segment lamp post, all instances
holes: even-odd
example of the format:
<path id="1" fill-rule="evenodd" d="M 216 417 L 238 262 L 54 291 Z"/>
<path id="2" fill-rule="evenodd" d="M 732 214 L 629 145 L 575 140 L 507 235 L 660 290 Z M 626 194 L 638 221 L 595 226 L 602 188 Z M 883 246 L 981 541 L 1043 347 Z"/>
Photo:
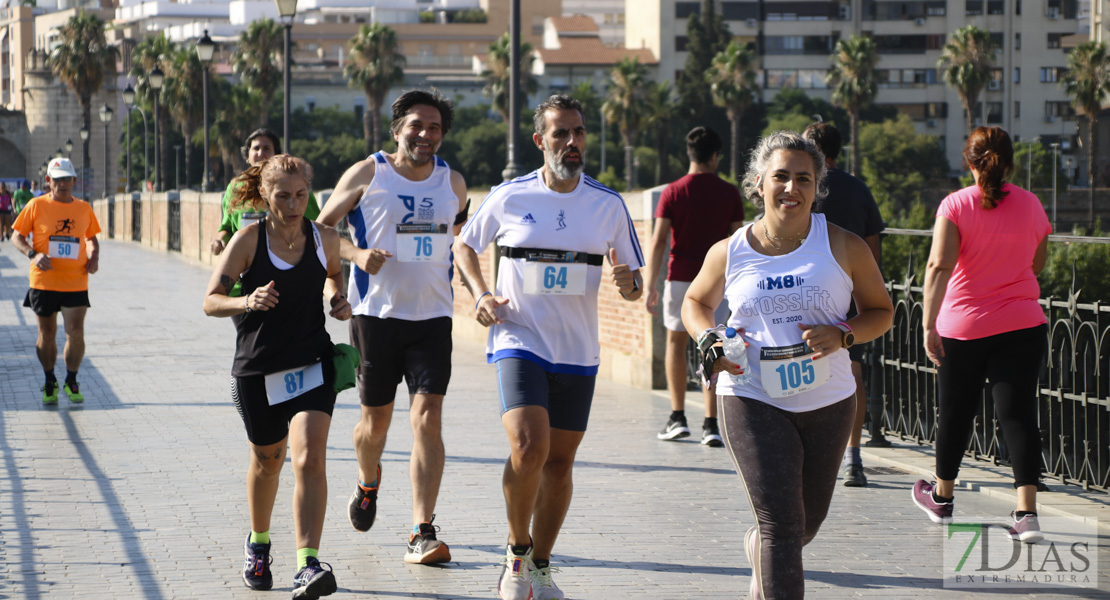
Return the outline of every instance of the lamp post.
<path id="1" fill-rule="evenodd" d="M 71 139 L 67 137 L 66 143 L 65 141 L 64 148 L 66 153 L 66 157 L 71 159 L 71 155 L 73 147 L 73 143 Z"/>
<path id="2" fill-rule="evenodd" d="M 1049 144 L 1053 151 L 1052 180 L 1052 222 L 1053 230 L 1055 231 L 1057 227 L 1057 176 L 1058 166 L 1057 151 L 1060 145 L 1057 141 Z"/>
<path id="3" fill-rule="evenodd" d="M 60 148 L 55 152 L 54 157 L 57 158 L 66 158 L 65 154 L 61 148 Z"/>
<path id="4" fill-rule="evenodd" d="M 131 180 L 130 167 L 131 169 L 130 152 L 130 135 L 129 120 L 131 112 L 137 109 L 140 113 L 143 120 L 143 138 L 144 152 L 143 156 L 144 168 L 144 183 L 149 180 L 149 159 L 148 136 L 147 119 L 144 112 L 141 107 L 135 104 L 136 95 L 134 90 L 130 84 L 129 84 L 123 93 L 123 98 L 128 114 L 127 116 L 128 120 L 128 174 L 127 189 L 130 193 Z"/>
<path id="5" fill-rule="evenodd" d="M 214 55 L 215 45 L 209 36 L 207 28 L 202 38 L 196 43 L 196 51 L 203 68 L 202 90 L 203 98 L 203 171 L 201 191 L 205 192 L 210 191 L 209 176 L 209 136 L 208 125 L 209 121 L 208 112 L 208 71 L 210 63 Z"/>
<path id="6" fill-rule="evenodd" d="M 283 21 L 284 31 L 283 71 L 284 81 L 284 134 L 283 147 L 286 152 L 290 152 L 290 125 L 291 103 L 291 58 L 290 54 L 291 40 L 291 29 L 296 12 L 297 0 L 275 0 L 279 15 Z"/>
<path id="7" fill-rule="evenodd" d="M 517 150 L 515 146 L 515 142 L 519 134 L 520 72 L 520 13 L 521 9 L 520 0 L 511 0 L 509 21 L 510 25 L 510 81 L 509 98 L 508 149 L 508 162 L 502 174 L 503 180 L 511 180 L 519 175 L 519 167 L 517 161 Z"/>
<path id="8" fill-rule="evenodd" d="M 103 176 L 104 182 L 104 197 L 109 198 L 109 173 L 110 169 L 109 154 L 109 124 L 113 116 L 113 109 L 105 102 L 99 112 L 99 116 L 102 123 L 104 123 L 104 161 L 105 167 Z"/>
<path id="9" fill-rule="evenodd" d="M 79 133 L 83 146 L 84 159 L 83 160 L 83 168 L 81 176 L 81 188 L 82 198 L 87 200 L 87 183 L 88 161 L 88 142 L 90 135 L 90 131 L 87 124 L 84 124 L 79 131 Z"/>
<path id="10" fill-rule="evenodd" d="M 180 152 L 183 146 L 179 144 L 174 144 L 175 156 L 175 161 L 174 165 L 175 171 L 175 189 L 179 190 L 181 189 L 180 156 Z"/>
<path id="11" fill-rule="evenodd" d="M 164 72 L 157 66 L 148 74 L 148 81 L 154 97 L 154 113 L 153 117 L 154 123 L 155 154 L 154 185 L 154 191 L 162 191 L 162 183 L 159 175 L 160 169 L 160 162 L 159 129 L 158 125 L 159 119 L 158 98 L 164 79 Z"/>

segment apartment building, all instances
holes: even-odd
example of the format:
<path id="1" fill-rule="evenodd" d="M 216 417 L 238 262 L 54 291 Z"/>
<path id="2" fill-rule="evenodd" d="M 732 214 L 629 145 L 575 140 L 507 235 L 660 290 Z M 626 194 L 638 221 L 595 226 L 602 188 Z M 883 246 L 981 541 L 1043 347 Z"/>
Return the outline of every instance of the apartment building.
<path id="1" fill-rule="evenodd" d="M 567 90 L 583 82 L 589 82 L 596 88 L 602 88 L 616 65 L 626 58 L 633 58 L 648 67 L 648 78 L 656 79 L 655 67 L 659 63 L 648 49 L 629 49 L 607 46 L 601 40 L 599 28 L 594 20 L 584 15 L 550 18 L 545 21 L 545 33 L 542 47 L 536 49 L 532 73 L 542 80 L 550 93 Z"/>
<path id="2" fill-rule="evenodd" d="M 805 0 L 723 1 L 717 4 L 736 40 L 752 44 L 761 52 L 763 97 L 768 102 L 783 88 L 799 88 L 816 97 L 830 98 L 825 78 L 830 66 L 830 53 L 838 40 L 859 33 L 875 39 L 881 58 L 879 69 L 880 89 L 875 103 L 892 105 L 913 119 L 919 131 L 938 136 L 954 171 L 960 168 L 960 152 L 966 135 L 964 113 L 958 94 L 944 84 L 937 62 L 949 33 L 970 23 L 988 30 L 1000 47 L 991 84 L 980 99 L 979 123 L 1004 127 L 1018 140 L 1040 139 L 1043 144 L 1057 143 L 1074 175 L 1085 177 L 1083 162 L 1072 157 L 1076 150 L 1077 118 L 1060 83 L 1067 61 L 1063 39 L 1080 31 L 1078 0 L 858 0 Z M 699 14 L 702 2 L 673 0 L 626 0 L 626 47 L 651 49 L 659 59 L 661 76 L 677 74 L 684 66 L 687 20 Z M 1110 0 L 1091 0 L 1101 5 Z"/>
<path id="3" fill-rule="evenodd" d="M 596 23 L 600 40 L 606 47 L 620 48 L 624 47 L 625 41 L 624 25 L 625 21 L 625 0 L 563 0 L 563 16 L 584 16 L 589 17 Z"/>

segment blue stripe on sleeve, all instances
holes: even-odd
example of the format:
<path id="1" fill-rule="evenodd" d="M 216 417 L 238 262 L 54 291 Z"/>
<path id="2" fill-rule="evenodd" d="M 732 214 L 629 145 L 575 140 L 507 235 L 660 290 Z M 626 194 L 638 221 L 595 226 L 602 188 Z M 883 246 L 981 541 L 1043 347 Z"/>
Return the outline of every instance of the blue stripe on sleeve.
<path id="1" fill-rule="evenodd" d="M 367 238 L 367 229 L 362 212 L 360 208 L 361 201 L 348 214 L 348 223 L 354 230 L 354 241 L 358 248 L 365 249 L 368 247 Z M 352 263 L 352 273 L 359 295 L 360 300 L 366 298 L 368 292 L 369 282 L 369 275 L 359 267 Z"/>
<path id="2" fill-rule="evenodd" d="M 620 194 L 597 181 L 587 176 L 584 181 L 592 188 L 609 193 L 620 199 L 620 204 L 625 213 L 629 229 L 630 237 L 630 242 L 635 251 L 636 257 L 642 267 L 646 265 L 638 238 L 635 231 L 634 224 L 631 218 L 624 199 Z"/>

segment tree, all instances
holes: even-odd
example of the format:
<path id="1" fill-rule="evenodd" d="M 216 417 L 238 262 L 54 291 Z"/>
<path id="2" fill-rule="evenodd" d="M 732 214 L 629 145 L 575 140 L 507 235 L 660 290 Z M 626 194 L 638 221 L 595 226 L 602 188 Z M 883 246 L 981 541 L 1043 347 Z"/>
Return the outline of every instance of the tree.
<path id="1" fill-rule="evenodd" d="M 724 51 L 717 54 L 713 59 L 712 65 L 706 73 L 706 77 L 714 103 L 726 109 L 731 128 L 730 171 L 733 177 L 739 178 L 742 173 L 741 168 L 739 139 L 740 131 L 740 121 L 745 111 L 755 103 L 758 84 L 756 71 L 758 58 L 754 50 L 735 42 L 731 42 Z"/>
<path id="2" fill-rule="evenodd" d="M 625 176 L 628 190 L 634 189 L 634 160 L 633 155 L 635 139 L 643 124 L 646 111 L 646 100 L 648 87 L 646 66 L 642 65 L 636 57 L 625 57 L 611 72 L 611 83 L 607 99 L 602 107 L 607 119 L 616 123 L 625 146 Z"/>
<path id="3" fill-rule="evenodd" d="M 482 93 L 490 98 L 493 109 L 497 111 L 505 121 L 509 122 L 509 97 L 510 85 L 511 41 L 510 34 L 507 32 L 490 46 L 486 61 L 486 68 L 480 76 L 486 81 Z M 539 85 L 531 71 L 535 59 L 532 45 L 522 41 L 519 49 L 520 63 L 520 89 L 526 96 L 536 93 Z"/>
<path id="4" fill-rule="evenodd" d="M 667 147 L 671 132 L 674 115 L 673 89 L 669 81 L 663 81 L 650 84 L 647 92 L 645 118 L 645 125 L 655 138 L 657 159 L 655 166 L 654 185 L 659 186 L 669 181 Z"/>
<path id="5" fill-rule="evenodd" d="M 833 66 L 826 79 L 832 87 L 831 97 L 833 102 L 848 111 L 851 144 L 851 173 L 858 176 L 860 170 L 859 116 L 862 109 L 871 104 L 878 91 L 878 87 L 875 67 L 880 60 L 875 43 L 868 37 L 853 34 L 851 37 L 838 41 L 832 57 Z"/>
<path id="6" fill-rule="evenodd" d="M 283 34 L 281 25 L 271 19 L 264 18 L 251 22 L 248 28 L 240 33 L 237 47 L 232 56 L 233 69 L 248 86 L 258 91 L 261 96 L 263 106 L 268 108 L 272 105 L 275 93 L 282 82 L 282 76 L 276 60 L 283 53 Z M 269 125 L 269 109 L 261 112 L 262 126 Z"/>
<path id="7" fill-rule="evenodd" d="M 137 99 L 148 109 L 153 109 L 155 93 L 149 84 L 149 74 L 156 66 L 164 72 L 168 70 L 167 59 L 175 52 L 172 44 L 162 31 L 156 36 L 147 38 L 138 43 L 132 51 L 132 67 L 129 73 L 137 82 L 135 89 Z M 159 98 L 158 112 L 151 117 L 157 122 L 159 139 L 155 140 L 155 152 L 158 159 L 154 167 L 154 176 L 162 185 L 166 180 L 169 142 L 167 134 L 168 116 L 167 104 L 163 95 L 166 86 L 164 82 L 162 89 L 158 92 Z"/>
<path id="8" fill-rule="evenodd" d="M 1095 156 L 1096 152 L 1095 139 L 1097 119 L 1103 102 L 1110 93 L 1110 58 L 1107 54 L 1106 44 L 1102 42 L 1084 42 L 1067 54 L 1067 73 L 1064 78 L 1065 90 L 1070 97 L 1077 113 L 1086 117 L 1088 122 L 1086 148 L 1089 207 L 1088 216 L 1088 224 L 1094 226 L 1095 170 Z"/>
<path id="9" fill-rule="evenodd" d="M 260 93 L 242 84 L 233 85 L 220 76 L 210 80 L 210 88 L 213 104 L 217 107 L 210 131 L 211 138 L 220 150 L 224 165 L 225 180 L 229 180 L 247 167 L 240 149 L 246 137 L 255 128 L 258 116 L 264 109 Z"/>
<path id="10" fill-rule="evenodd" d="M 990 37 L 989 32 L 973 25 L 968 25 L 955 31 L 944 46 L 937 67 L 943 70 L 943 78 L 946 84 L 956 90 L 960 97 L 966 114 L 966 124 L 968 135 L 974 128 L 975 115 L 973 113 L 978 103 L 978 98 L 991 79 L 991 69 L 995 62 L 997 45 Z"/>
<path id="11" fill-rule="evenodd" d="M 92 97 L 102 86 L 105 80 L 113 78 L 119 49 L 107 44 L 105 33 L 105 23 L 95 15 L 90 15 L 82 9 L 61 27 L 61 43 L 50 55 L 49 63 L 52 73 L 62 81 L 77 97 L 81 108 L 83 126 L 91 132 L 91 109 Z M 83 141 L 84 172 L 88 173 L 89 139 Z"/>
<path id="12" fill-rule="evenodd" d="M 695 15 L 690 15 L 687 21 L 687 57 L 683 72 L 678 76 L 677 86 L 680 102 L 686 117 L 703 119 L 707 110 L 713 106 L 713 101 L 709 90 L 705 84 L 705 73 L 711 66 L 715 56 L 726 49 L 733 37 L 722 15 L 717 12 L 715 0 L 702 0 L 699 12 Z"/>
<path id="13" fill-rule="evenodd" d="M 365 142 L 365 156 L 377 151 L 381 139 L 380 116 L 385 96 L 390 88 L 403 82 L 404 75 L 403 69 L 406 64 L 405 56 L 400 52 L 400 45 L 395 30 L 380 23 L 369 25 L 362 25 L 356 35 L 349 40 L 349 60 L 344 69 L 344 74 L 348 78 L 350 86 L 361 88 L 366 96 L 368 110 L 363 113 L 363 126 Z"/>
<path id="14" fill-rule="evenodd" d="M 195 50 L 190 47 L 182 47 L 173 52 L 169 57 L 163 95 L 172 117 L 180 128 L 185 144 L 185 187 L 190 188 L 192 138 L 203 114 L 202 99 L 196 92 L 203 86 L 204 68 Z M 207 149 L 204 149 L 204 160 L 207 160 Z"/>

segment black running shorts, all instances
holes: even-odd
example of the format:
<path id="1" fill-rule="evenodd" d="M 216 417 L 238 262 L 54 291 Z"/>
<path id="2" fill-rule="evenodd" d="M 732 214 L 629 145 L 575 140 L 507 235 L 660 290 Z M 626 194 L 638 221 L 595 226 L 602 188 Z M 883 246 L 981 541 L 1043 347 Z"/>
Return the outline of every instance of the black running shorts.
<path id="1" fill-rule="evenodd" d="M 265 376 L 257 375 L 242 377 L 232 377 L 231 388 L 232 400 L 244 423 L 248 439 L 254 445 L 265 446 L 277 443 L 286 438 L 290 421 L 297 413 L 312 410 L 323 412 L 331 416 L 334 408 L 336 393 L 334 389 L 335 373 L 333 362 L 329 359 L 324 359 L 323 366 L 324 384 L 286 402 L 272 405 L 268 402 L 265 385 Z"/>
<path id="2" fill-rule="evenodd" d="M 357 378 L 361 405 L 373 407 L 386 406 L 394 401 L 398 385 L 404 378 L 410 394 L 424 394 L 445 395 L 451 375 L 452 333 L 452 318 L 444 317 L 416 321 L 355 315 L 350 322 L 350 336 L 352 345 L 359 350 L 362 359 Z"/>
<path id="3" fill-rule="evenodd" d="M 548 410 L 550 427 L 558 429 L 580 432 L 586 431 L 593 398 L 596 376 L 553 373 L 546 372 L 538 363 L 523 358 L 504 358 L 496 362 L 499 383 L 501 415 L 515 408 L 526 406 L 540 406 Z"/>
<path id="4" fill-rule="evenodd" d="M 25 297 L 23 306 L 30 308 L 37 316 L 48 317 L 58 312 L 64 307 L 68 308 L 79 307 L 91 307 L 87 291 L 63 292 L 30 288 Z"/>

